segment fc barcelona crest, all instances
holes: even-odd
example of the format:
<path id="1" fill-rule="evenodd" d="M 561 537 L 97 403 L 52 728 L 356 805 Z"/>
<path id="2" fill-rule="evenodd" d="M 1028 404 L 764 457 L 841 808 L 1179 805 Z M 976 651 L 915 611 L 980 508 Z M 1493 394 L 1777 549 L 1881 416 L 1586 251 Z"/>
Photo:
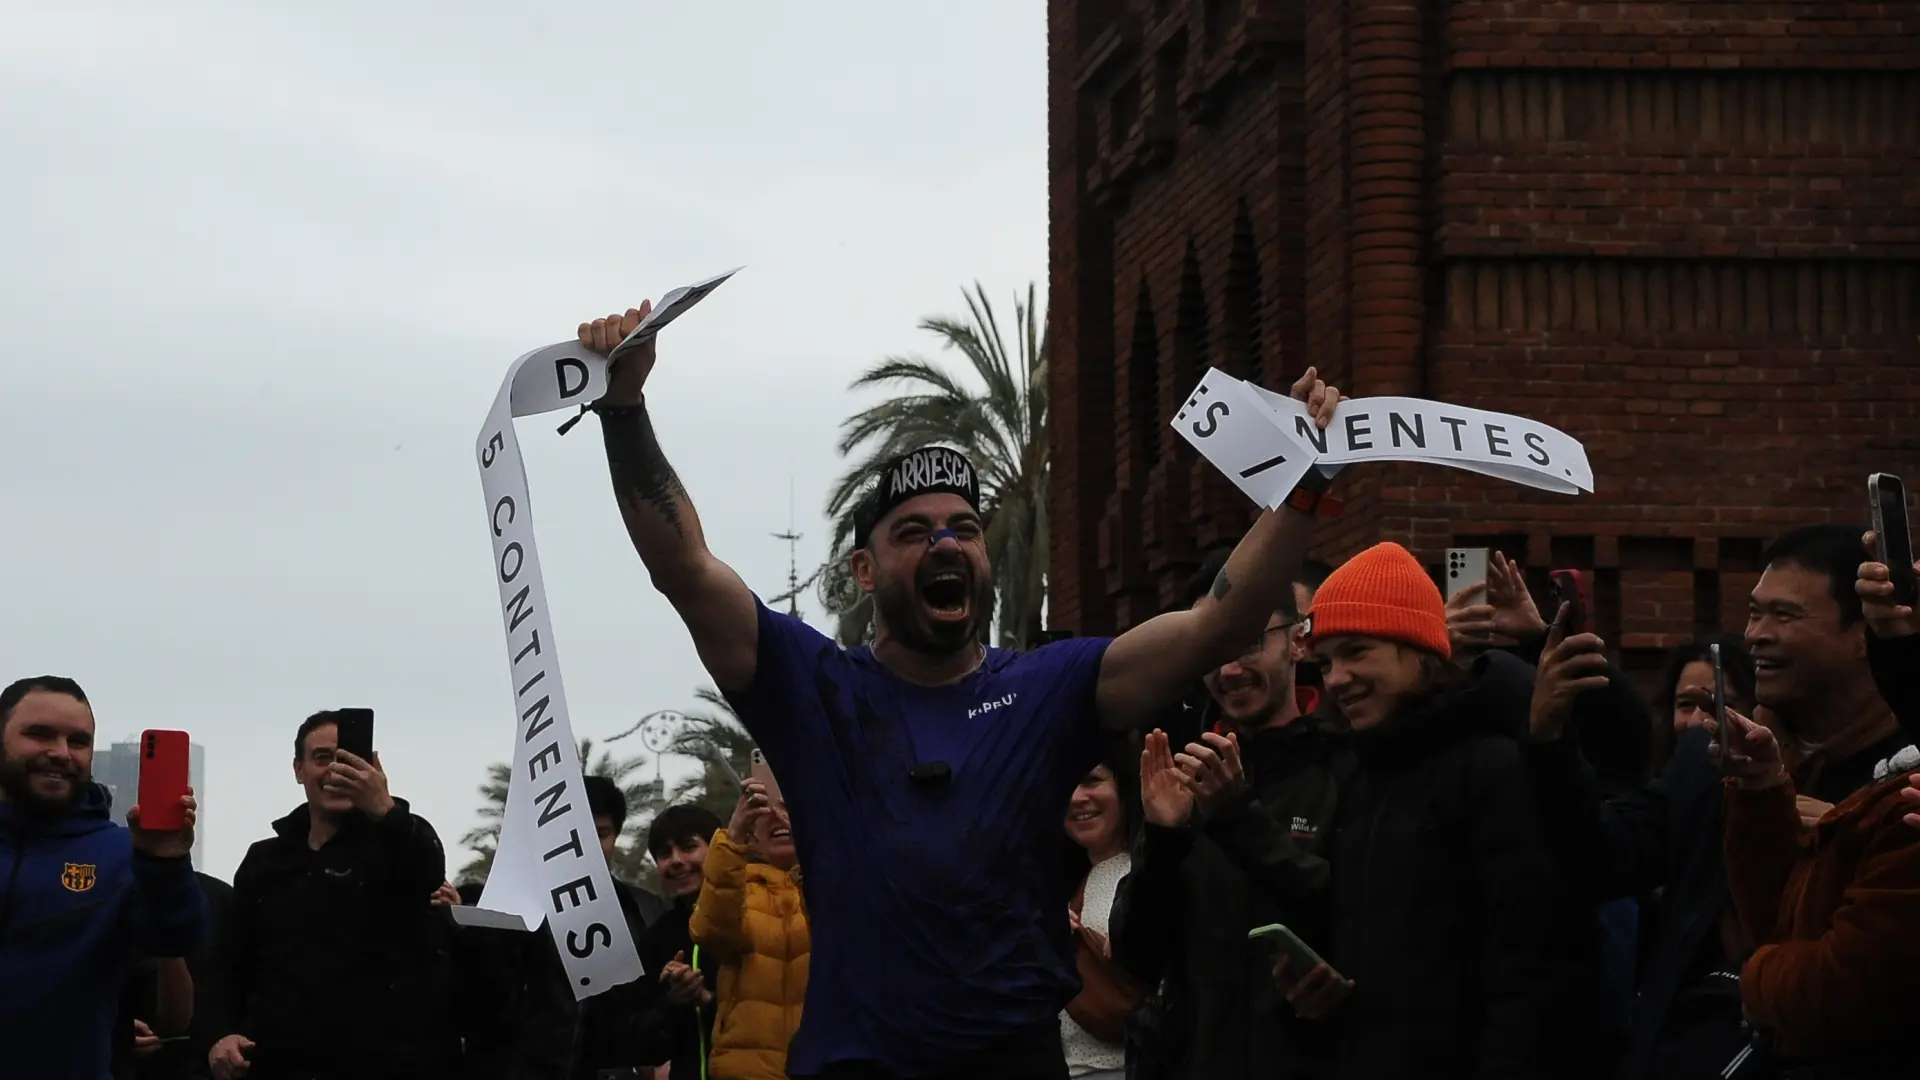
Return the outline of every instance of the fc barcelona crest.
<path id="1" fill-rule="evenodd" d="M 90 890 L 96 883 L 96 864 L 86 864 L 66 863 L 61 878 L 62 885 L 70 891 L 78 893 Z"/>

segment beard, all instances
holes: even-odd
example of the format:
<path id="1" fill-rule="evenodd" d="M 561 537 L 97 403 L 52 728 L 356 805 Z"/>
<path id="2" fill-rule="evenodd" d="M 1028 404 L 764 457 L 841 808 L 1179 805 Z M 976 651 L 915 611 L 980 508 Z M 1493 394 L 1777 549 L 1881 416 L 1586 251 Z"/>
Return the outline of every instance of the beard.
<path id="1" fill-rule="evenodd" d="M 913 579 L 894 579 L 877 582 L 873 596 L 877 626 L 884 626 L 890 638 L 912 651 L 931 656 L 946 656 L 979 643 L 993 607 L 994 585 L 990 577 L 979 576 L 964 555 L 929 554 L 920 564 Z M 935 619 L 928 615 L 930 587 L 938 575 L 959 573 L 963 582 L 943 593 L 936 587 L 930 591 L 935 598 L 949 603 L 958 599 L 966 604 L 966 619 Z"/>
<path id="2" fill-rule="evenodd" d="M 1284 708 L 1295 700 L 1295 684 L 1290 661 L 1288 667 L 1274 674 L 1251 672 L 1224 682 L 1215 676 L 1208 682 L 1219 717 L 1235 730 L 1247 735 L 1259 730 L 1279 716 Z M 1230 711 L 1225 702 L 1244 692 L 1262 697 L 1261 704 L 1246 713 Z"/>
<path id="3" fill-rule="evenodd" d="M 36 766 L 32 760 L 16 760 L 7 756 L 0 748 L 0 787 L 9 801 L 31 816 L 46 818 L 57 817 L 72 811 L 82 799 L 91 777 L 70 766 L 60 770 L 48 765 Z M 64 796 L 50 798 L 34 790 L 31 773 L 37 770 L 43 772 L 58 771 L 69 780 L 68 793 Z"/>

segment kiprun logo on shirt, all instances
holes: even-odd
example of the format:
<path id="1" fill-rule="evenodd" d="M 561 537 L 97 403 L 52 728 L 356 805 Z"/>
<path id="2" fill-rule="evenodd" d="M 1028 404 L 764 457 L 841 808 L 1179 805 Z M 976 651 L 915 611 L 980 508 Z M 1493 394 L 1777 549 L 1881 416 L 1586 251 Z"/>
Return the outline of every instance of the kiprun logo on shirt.
<path id="1" fill-rule="evenodd" d="M 986 701 L 969 708 L 967 718 L 971 720 L 991 711 L 1012 705 L 1019 696 L 1017 692 L 1007 694 L 1000 698 Z"/>

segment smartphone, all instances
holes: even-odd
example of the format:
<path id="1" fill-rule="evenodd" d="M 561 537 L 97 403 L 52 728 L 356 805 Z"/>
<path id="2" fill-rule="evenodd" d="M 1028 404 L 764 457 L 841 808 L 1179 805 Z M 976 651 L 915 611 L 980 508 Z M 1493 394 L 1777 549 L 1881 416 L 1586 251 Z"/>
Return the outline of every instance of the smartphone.
<path id="1" fill-rule="evenodd" d="M 146 830 L 175 831 L 185 827 L 185 813 L 180 800 L 188 793 L 190 782 L 190 736 L 182 730 L 147 730 L 141 735 L 137 798 L 141 827 Z"/>
<path id="2" fill-rule="evenodd" d="M 1713 714 L 1716 725 L 1713 738 L 1714 743 L 1723 745 L 1728 723 L 1725 692 L 1725 682 L 1721 647 L 1717 642 L 1709 645 L 1710 658 L 1713 675 Z"/>
<path id="3" fill-rule="evenodd" d="M 1287 956 L 1290 976 L 1296 979 L 1303 977 L 1315 967 L 1325 962 L 1317 953 L 1286 926 L 1279 924 L 1271 924 L 1253 929 L 1248 935 L 1248 941 L 1264 944 L 1273 951 Z"/>
<path id="4" fill-rule="evenodd" d="M 750 778 L 762 784 L 766 789 L 770 802 L 777 805 L 781 800 L 780 788 L 761 751 L 756 748 L 751 751 Z"/>
<path id="5" fill-rule="evenodd" d="M 1891 580 L 1895 588 L 1894 599 L 1899 605 L 1914 606 L 1916 596 L 1916 581 L 1913 569 L 1914 558 L 1904 486 L 1900 478 L 1890 473 L 1874 473 L 1869 480 L 1871 525 L 1876 541 L 1876 559 L 1888 567 Z"/>
<path id="6" fill-rule="evenodd" d="M 1475 586 L 1483 586 L 1487 583 L 1489 572 L 1490 549 L 1476 548 L 1472 549 L 1448 549 L 1447 554 L 1447 587 L 1445 591 L 1446 598 L 1450 599 L 1464 589 Z"/>
<path id="7" fill-rule="evenodd" d="M 1567 637 L 1587 632 L 1589 625 L 1591 606 L 1590 575 L 1587 571 L 1562 569 L 1549 572 L 1555 595 L 1555 611 L 1562 604 L 1571 605 L 1564 631 Z"/>
<path id="8" fill-rule="evenodd" d="M 337 711 L 337 745 L 338 749 L 354 755 L 371 765 L 374 755 L 373 736 L 374 710 L 367 708 L 350 708 Z"/>

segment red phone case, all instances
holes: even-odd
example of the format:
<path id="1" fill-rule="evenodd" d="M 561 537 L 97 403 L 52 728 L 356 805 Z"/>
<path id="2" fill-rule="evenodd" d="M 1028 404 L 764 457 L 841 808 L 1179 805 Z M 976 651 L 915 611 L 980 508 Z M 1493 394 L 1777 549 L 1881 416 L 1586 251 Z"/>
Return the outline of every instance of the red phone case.
<path id="1" fill-rule="evenodd" d="M 143 829 L 169 831 L 184 828 L 185 820 L 181 800 L 190 787 L 190 735 L 184 731 L 168 730 L 149 730 L 142 733 L 138 797 L 136 803 L 140 810 L 140 824 Z"/>
<path id="2" fill-rule="evenodd" d="M 1552 570 L 1549 576 L 1562 600 L 1571 600 L 1574 609 L 1570 614 L 1568 630 L 1569 635 L 1588 632 L 1592 615 L 1590 576 L 1586 570 Z"/>

